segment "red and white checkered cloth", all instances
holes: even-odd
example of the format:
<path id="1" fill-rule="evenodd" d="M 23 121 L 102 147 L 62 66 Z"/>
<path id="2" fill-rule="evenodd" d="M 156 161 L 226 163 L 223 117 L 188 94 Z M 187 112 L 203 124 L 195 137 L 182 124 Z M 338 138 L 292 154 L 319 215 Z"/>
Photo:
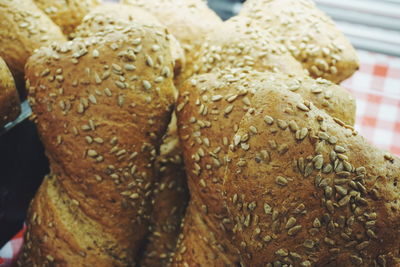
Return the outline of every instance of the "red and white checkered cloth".
<path id="1" fill-rule="evenodd" d="M 352 78 L 342 83 L 342 85 L 350 90 L 357 100 L 357 109 L 356 128 L 362 136 L 376 146 L 400 156 L 400 58 L 394 57 L 362 51 L 358 51 L 360 62 L 360 70 L 352 76 Z"/>
<path id="2" fill-rule="evenodd" d="M 26 229 L 26 226 L 24 225 L 23 229 L 10 240 L 0 251 L 0 267 L 10 267 L 14 265 L 23 242 L 23 235 Z"/>
<path id="3" fill-rule="evenodd" d="M 373 144 L 381 148 L 400 156 L 400 58 L 386 56 L 379 54 L 362 51 L 358 51 L 360 62 L 360 70 L 350 79 L 341 84 L 350 90 L 357 100 L 357 111 L 356 128 L 359 132 L 362 135 Z M 10 241 L 0 250 L 0 267 L 11 267 L 22 245 L 23 239 L 24 228 Z"/>

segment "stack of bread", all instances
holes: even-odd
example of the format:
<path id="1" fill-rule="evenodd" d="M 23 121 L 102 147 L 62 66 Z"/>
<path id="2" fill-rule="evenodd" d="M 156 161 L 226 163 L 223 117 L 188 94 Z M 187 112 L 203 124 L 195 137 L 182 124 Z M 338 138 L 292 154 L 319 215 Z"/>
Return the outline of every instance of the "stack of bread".
<path id="1" fill-rule="evenodd" d="M 307 0 L 248 0 L 239 15 L 224 22 L 201 0 L 123 0 L 118 4 L 101 4 L 96 1 L 68 1 L 64 3 L 34 0 L 5 0 L 0 5 L 0 55 L 5 59 L 16 79 L 24 79 L 39 134 L 46 149 L 51 171 L 45 178 L 29 208 L 23 248 L 18 261 L 19 266 L 338 266 L 400 266 L 400 159 L 371 146 L 354 129 L 356 107 L 354 98 L 339 83 L 354 73 L 359 66 L 355 50 L 328 17 Z M 0 81 L 0 119 L 12 119 L 18 105 L 12 79 L 3 77 Z M 11 74 L 0 65 L 0 75 Z"/>

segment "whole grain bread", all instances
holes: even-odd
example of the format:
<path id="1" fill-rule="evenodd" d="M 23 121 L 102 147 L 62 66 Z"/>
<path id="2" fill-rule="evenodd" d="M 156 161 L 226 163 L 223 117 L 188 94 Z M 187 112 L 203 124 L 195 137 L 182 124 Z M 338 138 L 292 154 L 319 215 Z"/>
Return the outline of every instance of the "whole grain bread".
<path id="1" fill-rule="evenodd" d="M 290 80 L 281 79 L 273 73 L 260 73 L 243 70 L 227 70 L 219 72 L 192 77 L 195 82 L 187 81 L 181 89 L 177 112 L 179 129 L 191 197 L 183 230 L 172 266 L 231 266 L 238 264 L 245 266 L 282 266 L 286 264 L 294 266 L 398 266 L 400 262 L 400 225 L 399 216 L 400 186 L 399 182 L 400 160 L 396 157 L 372 147 L 349 125 L 321 110 L 286 88 Z M 235 106 L 228 115 L 223 111 L 230 105 Z M 227 100 L 234 95 L 238 96 L 231 103 Z"/>
<path id="2" fill-rule="evenodd" d="M 148 225 L 151 212 L 151 197 L 154 185 L 157 180 L 154 165 L 162 137 L 166 130 L 174 102 L 173 67 L 166 30 L 155 26 L 131 25 L 131 26 L 83 39 L 77 38 L 72 41 L 41 49 L 30 58 L 26 69 L 27 83 L 30 93 L 29 99 L 34 113 L 38 131 L 49 159 L 51 172 L 46 178 L 32 202 L 29 211 L 24 245 L 19 260 L 19 266 L 133 266 L 138 260 L 139 251 L 148 232 Z M 148 64 L 151 59 L 155 64 Z"/>

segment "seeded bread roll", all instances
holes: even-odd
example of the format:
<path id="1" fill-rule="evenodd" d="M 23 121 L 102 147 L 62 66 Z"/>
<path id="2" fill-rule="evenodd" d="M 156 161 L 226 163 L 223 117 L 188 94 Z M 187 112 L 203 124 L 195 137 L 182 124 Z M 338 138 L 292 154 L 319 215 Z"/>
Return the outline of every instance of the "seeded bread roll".
<path id="1" fill-rule="evenodd" d="M 166 135 L 163 139 L 163 143 L 160 149 L 160 155 L 157 159 L 157 165 L 160 175 L 160 181 L 156 184 L 154 192 L 154 204 L 150 228 L 150 234 L 140 266 L 144 267 L 167 266 L 171 260 L 171 256 L 175 250 L 177 240 L 181 230 L 181 221 L 184 216 L 187 202 L 189 197 L 186 182 L 186 176 L 183 163 L 181 148 L 176 127 L 176 116 L 173 116 Z"/>
<path id="2" fill-rule="evenodd" d="M 76 27 L 80 24 L 84 16 L 92 9 L 101 3 L 101 0 L 54 0 L 34 0 L 35 4 L 42 10 L 58 25 L 59 25 L 63 32 L 67 35 L 73 32 Z"/>
<path id="3" fill-rule="evenodd" d="M 15 77 L 22 78 L 25 64 L 28 58 L 33 54 L 34 50 L 50 44 L 55 41 L 61 42 L 66 40 L 58 26 L 53 23 L 31 0 L 5 0 L 0 2 L 0 55 L 6 62 Z"/>
<path id="4" fill-rule="evenodd" d="M 347 39 L 336 27 L 334 23 L 328 16 L 318 9 L 311 0 L 248 0 L 244 4 L 239 16 L 247 16 L 259 22 L 260 26 L 267 30 L 274 36 L 276 41 L 280 42 L 285 45 L 292 54 L 309 72 L 311 76 L 315 78 L 320 77 L 339 83 L 352 75 L 359 67 L 358 59 L 355 51 Z"/>
<path id="5" fill-rule="evenodd" d="M 133 23 L 148 24 L 156 25 L 160 27 L 165 27 L 152 15 L 143 9 L 129 5 L 110 3 L 103 4 L 95 8 L 83 18 L 82 22 L 73 34 L 76 37 L 87 37 L 99 32 L 106 32 L 114 29 L 112 28 L 126 27 Z M 171 53 L 175 63 L 174 68 L 174 73 L 176 77 L 181 71 L 185 64 L 185 56 L 182 48 L 174 36 L 169 35 L 171 49 Z"/>
<path id="6" fill-rule="evenodd" d="M 219 261 L 231 266 L 239 263 L 244 266 L 398 266 L 400 262 L 400 201 L 400 187 L 398 179 L 400 172 L 400 160 L 371 146 L 349 126 L 311 105 L 300 96 L 285 89 L 286 80 L 281 80 L 274 74 L 227 71 L 193 77 L 198 83 L 185 83 L 178 104 L 185 104 L 177 113 L 179 132 L 182 143 L 191 196 L 190 205 L 201 207 L 203 211 L 202 219 L 207 223 L 186 226 L 187 220 L 193 220 L 186 217 L 183 235 L 175 257 L 175 266 L 185 266 L 185 262 L 191 266 L 211 266 L 214 262 L 205 256 L 214 254 Z M 223 111 L 230 103 L 225 100 L 232 95 L 238 95 L 233 111 L 227 116 Z M 224 260 L 228 253 L 235 253 L 237 262 Z M 194 235 L 201 232 L 207 234 L 193 243 Z M 197 122 L 210 122 L 210 127 L 201 127 Z M 211 101 L 215 95 L 225 96 L 217 102 Z M 199 251 L 203 251 L 202 257 L 192 257 Z M 242 104 L 245 98 L 249 99 L 250 105 Z M 219 153 L 209 153 L 217 149 Z M 201 150 L 204 156 L 198 157 Z"/>
<path id="7" fill-rule="evenodd" d="M 154 26 L 131 25 L 131 27 L 85 39 L 78 38 L 62 44 L 40 49 L 29 61 L 26 68 L 27 86 L 30 92 L 30 102 L 34 112 L 39 133 L 46 149 L 50 164 L 51 173 L 44 181 L 30 206 L 23 249 L 19 261 L 19 266 L 134 266 L 143 240 L 148 232 L 152 188 L 155 182 L 154 162 L 174 104 L 173 67 L 167 33 Z M 152 67 L 146 64 L 150 57 L 155 63 Z M 153 46 L 160 47 L 154 52 Z"/>
<path id="8" fill-rule="evenodd" d="M 287 74 L 292 82 L 287 89 L 298 93 L 303 96 L 306 100 L 312 101 L 319 108 L 324 109 L 333 116 L 338 118 L 351 125 L 355 123 L 356 104 L 355 100 L 347 90 L 328 81 L 320 78 L 315 81 L 305 75 L 301 65 L 290 54 L 283 45 L 278 44 L 274 40 L 265 30 L 259 29 L 256 23 L 248 18 L 240 17 L 235 17 L 227 21 L 223 22 L 221 26 L 213 30 L 207 35 L 206 42 L 202 47 L 194 65 L 194 69 L 198 69 L 197 73 L 206 73 L 214 71 L 222 70 L 226 68 L 244 68 L 253 69 L 261 72 L 270 71 L 279 74 Z"/>
<path id="9" fill-rule="evenodd" d="M 186 56 L 186 68 L 192 70 L 193 61 L 196 57 L 199 50 L 204 41 L 206 34 L 211 30 L 221 25 L 222 21 L 217 14 L 208 7 L 205 1 L 199 0 L 157 0 L 153 1 L 141 0 L 121 0 L 122 3 L 128 4 L 146 9 L 149 12 L 165 25 L 181 44 Z M 176 83 L 179 84 L 189 77 L 184 70 L 183 73 L 176 79 Z"/>
<path id="10" fill-rule="evenodd" d="M 0 128 L 9 122 L 17 118 L 20 112 L 20 103 L 13 77 L 4 60 L 0 56 Z"/>

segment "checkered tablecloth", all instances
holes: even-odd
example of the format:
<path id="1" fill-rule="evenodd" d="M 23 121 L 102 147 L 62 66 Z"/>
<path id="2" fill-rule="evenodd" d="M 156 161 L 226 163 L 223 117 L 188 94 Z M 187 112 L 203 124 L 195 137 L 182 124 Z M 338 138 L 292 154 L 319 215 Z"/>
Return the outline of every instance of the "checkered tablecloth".
<path id="1" fill-rule="evenodd" d="M 363 136 L 371 143 L 380 148 L 391 152 L 396 155 L 400 156 L 400 58 L 394 57 L 362 51 L 358 51 L 360 62 L 360 70 L 356 73 L 348 80 L 342 83 L 343 86 L 349 89 L 356 98 L 357 102 L 357 109 L 356 128 L 362 136 Z"/>
<path id="2" fill-rule="evenodd" d="M 350 90 L 357 100 L 357 110 L 356 129 L 369 141 L 376 146 L 389 151 L 400 156 L 400 58 L 391 57 L 364 51 L 358 51 L 361 65 L 360 70 L 351 78 L 343 83 L 342 85 Z M 22 244 L 24 228 L 9 242 L 0 250 L 0 267 L 10 267 L 18 254 Z"/>

